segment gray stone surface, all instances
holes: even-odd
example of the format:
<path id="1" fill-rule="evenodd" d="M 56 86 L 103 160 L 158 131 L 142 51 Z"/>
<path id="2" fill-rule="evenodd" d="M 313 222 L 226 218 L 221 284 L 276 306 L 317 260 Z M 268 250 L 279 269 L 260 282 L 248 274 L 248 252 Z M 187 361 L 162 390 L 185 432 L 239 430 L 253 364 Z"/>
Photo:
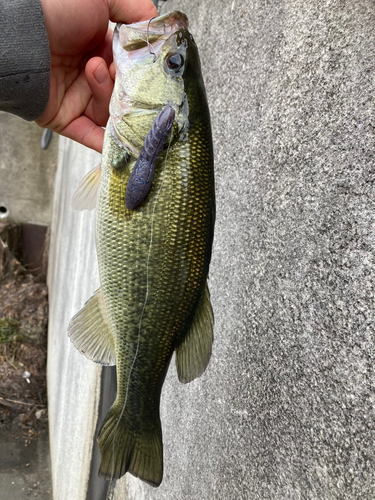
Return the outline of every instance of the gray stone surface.
<path id="1" fill-rule="evenodd" d="M 1 500 L 51 500 L 52 496 L 49 457 L 49 442 L 47 433 L 44 430 L 36 439 L 30 440 L 21 435 L 20 429 L 4 428 L 0 427 L 0 441 L 1 445 L 0 462 L 0 492 Z"/>
<path id="2" fill-rule="evenodd" d="M 211 364 L 202 378 L 186 386 L 179 385 L 174 368 L 170 370 L 163 393 L 161 410 L 164 436 L 165 478 L 157 491 L 130 476 L 118 482 L 115 500 L 172 499 L 176 500 L 249 499 L 254 500 L 341 499 L 375 499 L 374 328 L 375 118 L 374 111 L 375 17 L 374 2 L 367 0 L 353 2 L 310 0 L 265 1 L 180 0 L 167 3 L 164 10 L 180 9 L 188 15 L 192 32 L 199 47 L 212 118 L 216 158 L 217 220 L 210 284 L 215 315 L 215 341 Z"/>
<path id="3" fill-rule="evenodd" d="M 43 130 L 34 123 L 27 122 L 18 117 L 0 111 L 0 219 L 4 216 L 8 219 L 25 223 L 31 223 L 45 225 L 50 224 L 52 215 L 54 177 L 57 163 L 58 147 L 58 141 L 57 134 L 54 134 L 51 142 L 47 150 L 42 150 L 41 141 Z"/>
<path id="4" fill-rule="evenodd" d="M 375 436 L 374 349 L 374 242 L 375 121 L 374 114 L 375 12 L 372 0 L 348 2 L 333 0 L 238 1 L 180 0 L 167 3 L 165 10 L 179 9 L 187 13 L 200 52 L 212 118 L 216 158 L 217 220 L 210 284 L 215 317 L 215 341 L 211 363 L 203 377 L 185 386 L 179 384 L 173 363 L 163 390 L 161 410 L 164 438 L 165 475 L 162 485 L 156 490 L 129 475 L 117 482 L 114 500 L 238 500 L 349 500 L 375 498 L 374 440 Z M 96 415 L 100 378 L 97 367 L 76 353 L 66 337 L 66 326 L 71 316 L 91 294 L 97 278 L 94 262 L 92 215 L 71 213 L 67 205 L 89 156 L 69 145 L 60 174 L 55 209 L 49 360 L 49 385 L 54 499 L 84 500 Z"/>

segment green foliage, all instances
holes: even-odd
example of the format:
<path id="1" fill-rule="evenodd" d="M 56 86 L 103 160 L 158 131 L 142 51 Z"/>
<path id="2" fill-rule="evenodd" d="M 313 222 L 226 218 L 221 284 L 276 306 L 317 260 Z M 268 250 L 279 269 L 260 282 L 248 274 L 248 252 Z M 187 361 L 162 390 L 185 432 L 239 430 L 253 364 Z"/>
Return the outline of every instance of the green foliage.
<path id="1" fill-rule="evenodd" d="M 6 318 L 0 318 L 0 344 L 8 343 L 12 342 L 17 341 L 19 342 L 23 340 L 23 336 L 19 332 L 19 324 L 17 320 Z"/>

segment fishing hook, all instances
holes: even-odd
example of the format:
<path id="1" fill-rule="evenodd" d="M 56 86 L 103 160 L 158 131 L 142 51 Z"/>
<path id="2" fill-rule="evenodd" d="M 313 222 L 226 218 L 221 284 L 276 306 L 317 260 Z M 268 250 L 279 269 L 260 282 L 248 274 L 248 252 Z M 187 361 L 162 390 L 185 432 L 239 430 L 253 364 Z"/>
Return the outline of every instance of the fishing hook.
<path id="1" fill-rule="evenodd" d="M 154 57 L 153 63 L 155 63 L 156 59 L 156 55 L 155 52 L 151 51 L 150 48 L 150 47 L 154 50 L 153 46 L 152 45 L 149 41 L 149 27 L 152 20 L 156 18 L 157 17 L 152 17 L 148 22 L 146 33 L 147 37 L 146 42 L 149 48 L 149 53 L 155 56 Z"/>

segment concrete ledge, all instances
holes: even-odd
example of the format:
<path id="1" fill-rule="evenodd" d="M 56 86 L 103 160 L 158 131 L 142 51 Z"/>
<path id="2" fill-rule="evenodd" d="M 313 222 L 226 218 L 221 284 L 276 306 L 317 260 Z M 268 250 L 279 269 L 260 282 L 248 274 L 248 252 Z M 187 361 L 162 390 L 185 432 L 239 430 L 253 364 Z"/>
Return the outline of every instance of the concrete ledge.
<path id="1" fill-rule="evenodd" d="M 89 361 L 74 348 L 67 335 L 67 327 L 71 318 L 99 286 L 94 236 L 94 212 L 73 212 L 70 202 L 73 194 L 83 176 L 100 162 L 100 155 L 65 138 L 60 138 L 60 147 L 55 186 L 54 208 L 51 230 L 51 245 L 48 276 L 50 306 L 48 344 L 48 388 L 50 436 L 53 494 L 54 500 L 82 500 L 86 497 L 100 394 L 101 374 L 101 367 Z"/>

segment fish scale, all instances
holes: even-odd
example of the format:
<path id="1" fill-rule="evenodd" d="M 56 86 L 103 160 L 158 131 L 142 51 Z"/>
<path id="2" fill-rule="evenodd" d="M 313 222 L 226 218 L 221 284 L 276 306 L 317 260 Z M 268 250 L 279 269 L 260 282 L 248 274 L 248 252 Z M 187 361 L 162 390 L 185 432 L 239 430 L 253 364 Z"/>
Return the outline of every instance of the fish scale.
<path id="1" fill-rule="evenodd" d="M 110 118 L 105 135 L 97 204 L 96 240 L 101 287 L 73 319 L 69 328 L 69 334 L 75 346 L 88 357 L 103 364 L 116 364 L 117 380 L 117 397 L 103 424 L 98 440 L 102 456 L 100 475 L 108 479 L 121 477 L 127 471 L 154 486 L 160 485 L 163 473 L 163 448 L 159 410 L 161 390 L 173 352 L 176 352 L 177 373 L 181 382 L 190 382 L 205 370 L 211 354 L 213 317 L 207 285 L 215 215 L 215 203 L 212 142 L 209 114 L 196 45 L 187 29 L 187 17 L 183 14 L 175 12 L 146 23 L 117 27 L 114 37 L 114 56 L 116 68 L 116 79 Z M 139 151 L 160 111 L 160 104 L 174 108 L 175 118 L 170 137 L 156 162 L 153 180 L 145 199 L 133 210 L 128 210 L 124 204 L 126 188 Z M 156 58 L 145 50 L 146 30 L 151 30 L 157 47 Z M 83 200 L 94 183 L 94 174 L 89 179 L 89 187 L 78 189 Z M 96 326 L 86 326 L 93 315 L 101 319 Z M 172 68 L 168 69 L 168 56 L 176 54 Z M 146 80 L 150 93 L 141 84 Z M 140 101 L 147 104 L 145 109 L 140 108 Z M 123 108 L 120 100 L 126 98 L 126 104 Z"/>

